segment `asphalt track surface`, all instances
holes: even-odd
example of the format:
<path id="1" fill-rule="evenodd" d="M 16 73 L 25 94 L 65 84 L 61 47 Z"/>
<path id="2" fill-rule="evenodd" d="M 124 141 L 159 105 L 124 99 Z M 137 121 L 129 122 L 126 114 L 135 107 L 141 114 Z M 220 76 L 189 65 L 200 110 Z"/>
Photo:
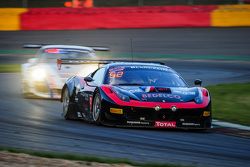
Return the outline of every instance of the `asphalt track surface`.
<path id="1" fill-rule="evenodd" d="M 199 166 L 246 166 L 250 164 L 250 139 L 232 136 L 223 134 L 214 129 L 208 132 L 181 131 L 171 130 L 157 130 L 117 128 L 97 126 L 79 121 L 66 121 L 60 116 L 62 109 L 60 102 L 48 100 L 32 99 L 23 99 L 20 94 L 20 74 L 0 74 L 1 81 L 0 94 L 0 146 L 5 146 L 38 150 L 51 151 L 56 151 L 64 153 L 78 153 L 84 155 L 96 155 L 102 157 L 112 157 L 127 158 L 135 161 L 144 162 L 174 163 Z M 214 49 L 205 47 L 199 51 L 193 48 L 182 50 L 194 54 L 201 54 L 205 49 L 213 54 L 235 55 L 237 52 L 239 56 L 250 55 L 247 35 L 249 35 L 250 29 L 242 29 L 180 29 L 140 30 L 80 31 L 72 32 L 76 41 L 72 40 L 69 32 L 61 31 L 54 32 L 55 37 L 51 38 L 53 32 L 0 32 L 0 37 L 4 38 L 5 42 L 1 40 L 0 45 L 0 49 L 17 49 L 22 42 L 30 42 L 45 43 L 50 41 L 64 43 L 69 39 L 69 43 L 75 44 L 83 39 L 84 43 L 92 36 L 95 37 L 88 43 L 99 45 L 107 40 L 113 48 L 119 50 L 124 43 L 118 43 L 114 42 L 132 35 L 136 36 L 135 40 L 147 38 L 153 41 L 162 40 L 169 35 L 172 41 L 177 40 L 182 35 L 188 33 L 189 38 L 194 40 L 193 42 L 202 41 L 204 46 L 213 45 Z M 213 61 L 188 61 L 172 60 L 165 63 L 174 68 L 191 84 L 192 80 L 196 78 L 204 79 L 205 85 L 210 84 L 233 82 L 245 82 L 250 81 L 250 67 L 249 62 Z M 211 43 L 218 41 L 215 35 L 221 36 L 220 41 L 229 41 L 224 48 Z M 166 53 L 165 47 L 157 45 L 159 50 Z M 108 35 L 113 36 L 109 40 L 105 39 Z M 228 47 L 237 44 L 242 47 Z M 124 52 L 130 49 L 125 47 Z M 150 40 L 146 40 L 148 46 Z M 188 45 L 193 46 L 191 41 Z M 204 37 L 210 37 L 209 39 L 204 39 Z M 23 35 L 23 40 L 19 39 Z M 183 41 L 179 41 L 180 46 Z M 193 36 L 189 33 L 194 32 Z M 214 35 L 214 39 L 210 36 Z M 40 42 L 38 37 L 41 37 Z"/>

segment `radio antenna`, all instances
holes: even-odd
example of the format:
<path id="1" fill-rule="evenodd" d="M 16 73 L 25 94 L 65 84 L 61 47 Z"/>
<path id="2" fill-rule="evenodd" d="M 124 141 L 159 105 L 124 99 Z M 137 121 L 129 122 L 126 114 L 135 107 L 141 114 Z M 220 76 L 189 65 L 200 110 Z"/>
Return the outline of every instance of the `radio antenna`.
<path id="1" fill-rule="evenodd" d="M 131 51 L 132 63 L 134 60 L 133 55 L 134 57 L 133 52 L 133 41 L 131 37 L 130 39 L 130 43 Z"/>

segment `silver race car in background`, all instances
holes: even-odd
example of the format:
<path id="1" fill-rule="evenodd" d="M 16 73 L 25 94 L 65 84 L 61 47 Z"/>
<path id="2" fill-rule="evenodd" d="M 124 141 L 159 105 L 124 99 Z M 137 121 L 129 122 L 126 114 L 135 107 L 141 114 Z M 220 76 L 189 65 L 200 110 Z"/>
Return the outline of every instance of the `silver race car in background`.
<path id="1" fill-rule="evenodd" d="M 30 48 L 40 48 L 34 58 L 29 59 L 27 63 L 22 64 L 21 68 L 22 84 L 22 92 L 25 97 L 36 97 L 57 99 L 61 99 L 61 90 L 64 84 L 68 78 L 75 75 L 82 76 L 86 76 L 90 73 L 96 70 L 100 65 L 96 58 L 95 50 L 102 51 L 107 51 L 109 48 L 93 47 L 89 47 L 70 45 L 26 45 L 23 47 Z"/>

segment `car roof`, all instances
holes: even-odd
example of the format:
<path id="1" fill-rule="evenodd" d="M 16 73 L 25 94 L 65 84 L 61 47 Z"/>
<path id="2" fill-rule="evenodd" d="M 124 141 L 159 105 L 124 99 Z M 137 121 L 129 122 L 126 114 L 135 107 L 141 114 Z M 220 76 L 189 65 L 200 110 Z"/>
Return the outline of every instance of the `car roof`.
<path id="1" fill-rule="evenodd" d="M 95 50 L 90 47 L 81 46 L 75 45 L 44 45 L 46 46 L 42 46 L 41 49 L 41 50 L 53 48 L 57 48 L 68 49 L 74 49 L 85 50 L 91 52 L 92 52 Z"/>

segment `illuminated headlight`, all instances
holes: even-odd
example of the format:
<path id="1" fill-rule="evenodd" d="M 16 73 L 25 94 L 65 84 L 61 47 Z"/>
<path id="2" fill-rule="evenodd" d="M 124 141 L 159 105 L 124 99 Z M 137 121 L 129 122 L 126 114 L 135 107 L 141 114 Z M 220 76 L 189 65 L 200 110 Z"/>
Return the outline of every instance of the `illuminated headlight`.
<path id="1" fill-rule="evenodd" d="M 44 69 L 38 68 L 36 69 L 35 69 L 31 72 L 31 76 L 34 82 L 35 81 L 43 81 L 46 77 L 46 71 Z"/>

